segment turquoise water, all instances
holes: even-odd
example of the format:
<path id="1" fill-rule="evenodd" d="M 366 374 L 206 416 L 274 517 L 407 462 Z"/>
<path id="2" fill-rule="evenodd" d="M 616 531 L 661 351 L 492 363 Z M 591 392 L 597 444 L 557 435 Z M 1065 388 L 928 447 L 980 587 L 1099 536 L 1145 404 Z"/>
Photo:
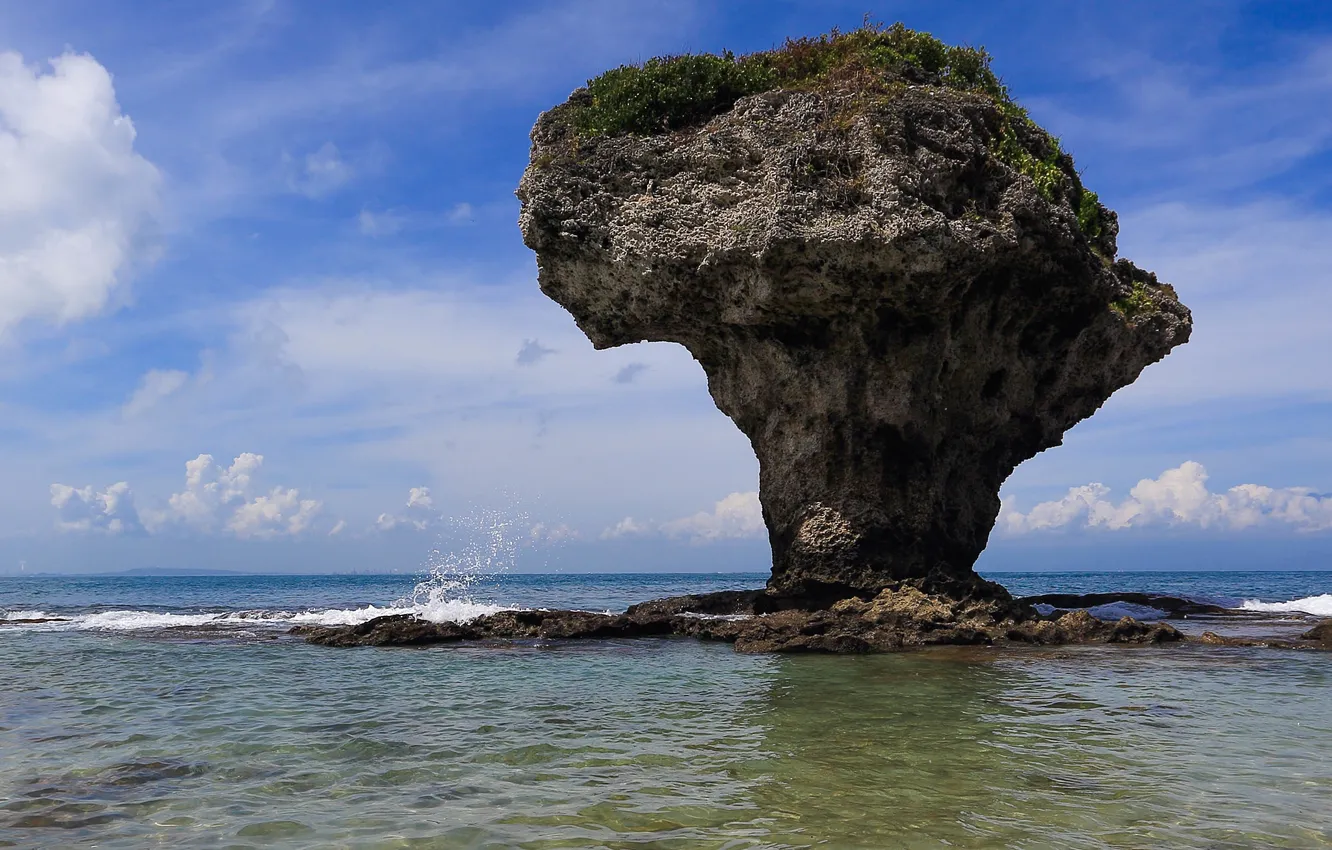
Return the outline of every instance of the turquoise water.
<path id="1" fill-rule="evenodd" d="M 37 847 L 954 847 L 1332 847 L 1332 655 L 1199 647 L 1083 648 L 1005 653 L 981 648 L 859 658 L 744 656 L 725 646 L 670 639 L 407 649 L 322 650 L 283 635 L 298 618 L 347 620 L 388 609 L 548 604 L 613 610 L 651 596 L 758 584 L 760 576 L 511 577 L 467 586 L 468 603 L 413 593 L 412 580 L 385 576 L 173 579 L 0 579 L 0 611 L 62 614 L 71 622 L 0 628 L 0 846 Z M 997 576 L 1016 591 L 1146 589 L 1314 606 L 1332 587 L 1332 573 L 1009 575 Z"/>

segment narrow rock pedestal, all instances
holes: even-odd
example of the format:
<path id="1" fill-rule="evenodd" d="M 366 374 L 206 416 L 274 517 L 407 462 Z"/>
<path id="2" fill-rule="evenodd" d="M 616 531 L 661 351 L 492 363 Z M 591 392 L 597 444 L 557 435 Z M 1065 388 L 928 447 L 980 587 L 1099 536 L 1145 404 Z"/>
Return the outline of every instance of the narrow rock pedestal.
<path id="1" fill-rule="evenodd" d="M 533 131 L 532 161 L 519 186 L 523 240 L 536 252 L 541 290 L 567 309 L 598 349 L 648 340 L 682 343 L 703 366 L 714 402 L 749 438 L 759 462 L 761 502 L 773 556 L 770 588 L 782 607 L 825 607 L 838 599 L 873 594 L 903 579 L 928 579 L 938 586 L 969 578 L 998 515 L 1000 486 L 1018 463 L 1061 442 L 1064 433 L 1190 335 L 1191 316 L 1170 288 L 1115 254 L 1115 216 L 1083 191 L 1070 161 L 1056 161 L 1063 197 L 1082 196 L 1100 223 L 1094 236 L 1084 232 L 1077 211 L 994 154 L 1004 117 L 987 96 L 916 84 L 891 97 L 868 100 L 840 91 L 776 91 L 748 96 L 701 126 L 655 135 L 577 136 L 568 119 L 582 95 L 542 116 Z M 1035 152 L 1058 149 L 1033 125 L 1028 143 Z"/>

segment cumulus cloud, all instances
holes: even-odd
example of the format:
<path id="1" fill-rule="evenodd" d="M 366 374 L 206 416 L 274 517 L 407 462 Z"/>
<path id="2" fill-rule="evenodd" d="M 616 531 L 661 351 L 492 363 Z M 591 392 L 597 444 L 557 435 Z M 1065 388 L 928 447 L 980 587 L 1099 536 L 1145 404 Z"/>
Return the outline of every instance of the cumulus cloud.
<path id="1" fill-rule="evenodd" d="M 411 487 L 405 504 L 406 510 L 400 514 L 380 513 L 375 522 L 375 527 L 381 531 L 390 531 L 396 528 L 408 528 L 420 531 L 437 524 L 443 516 L 435 509 L 433 498 L 428 487 Z"/>
<path id="2" fill-rule="evenodd" d="M 58 511 L 57 527 L 63 531 L 78 532 L 102 532 L 111 534 L 134 533 L 143 531 L 130 488 L 126 482 L 118 482 L 99 492 L 88 486 L 76 488 L 61 484 L 51 484 L 51 503 Z"/>
<path id="3" fill-rule="evenodd" d="M 663 523 L 642 522 L 628 516 L 602 533 L 602 540 L 630 536 L 657 535 L 688 539 L 694 542 L 709 542 L 718 540 L 761 537 L 766 531 L 757 491 L 731 493 L 716 503 L 711 511 L 701 511 L 693 515 Z"/>
<path id="4" fill-rule="evenodd" d="M 615 525 L 605 529 L 600 536 L 603 540 L 651 534 L 656 530 L 656 526 L 650 523 L 640 522 L 631 517 L 625 517 Z"/>
<path id="5" fill-rule="evenodd" d="M 661 529 L 668 535 L 686 537 L 696 540 L 711 540 L 754 537 L 763 534 L 766 530 L 757 491 L 731 493 L 716 503 L 712 511 L 700 511 L 692 516 L 665 523 Z"/>
<path id="6" fill-rule="evenodd" d="M 257 496 L 250 501 L 241 503 L 234 511 L 227 523 L 227 529 L 240 538 L 258 537 L 270 537 L 284 534 L 297 535 L 306 530 L 321 506 L 320 501 L 300 498 L 297 489 L 274 488 L 268 494 Z"/>
<path id="7" fill-rule="evenodd" d="M 145 373 L 139 385 L 122 408 L 123 413 L 127 418 L 139 415 L 156 405 L 160 401 L 180 390 L 186 383 L 189 377 L 188 373 L 177 370 L 153 370 Z"/>
<path id="8" fill-rule="evenodd" d="M 155 166 L 134 151 L 135 129 L 130 119 L 121 113 L 109 72 L 89 55 L 67 53 L 50 61 L 50 71 L 25 64 L 19 53 L 0 52 L 0 241 L 0 338 L 27 319 L 62 323 L 87 318 L 104 310 L 127 278 L 134 263 L 149 258 L 149 229 L 159 210 L 160 175 Z"/>
<path id="9" fill-rule="evenodd" d="M 267 538 L 284 535 L 298 535 L 307 530 L 322 508 L 321 501 L 301 498 L 297 489 L 280 487 L 260 489 L 256 481 L 264 456 L 245 452 L 225 467 L 215 462 L 212 456 L 205 453 L 186 463 L 185 489 L 168 497 L 165 508 L 137 510 L 128 484 L 122 481 L 100 492 L 89 486 L 77 488 L 58 483 L 51 485 L 52 503 L 59 513 L 57 528 L 72 532 L 104 531 L 110 533 L 145 532 L 158 533 L 175 529 L 207 533 L 228 533 L 240 538 Z"/>
<path id="10" fill-rule="evenodd" d="M 1240 530 L 1261 527 L 1285 527 L 1303 531 L 1332 529 L 1332 495 L 1317 493 L 1309 488 L 1278 488 L 1246 483 L 1220 493 L 1209 491 L 1207 470 L 1199 463 L 1190 461 L 1162 473 L 1157 479 L 1142 479 L 1121 502 L 1112 501 L 1109 488 L 1097 483 L 1071 488 L 1062 499 L 1040 503 L 1024 514 L 1006 500 L 1001 510 L 998 525 L 1002 532 L 1013 534 L 1068 528 L 1117 530 L 1154 526 L 1190 526 L 1203 529 Z"/>
<path id="11" fill-rule="evenodd" d="M 155 531 L 177 526 L 204 532 L 226 531 L 242 538 L 264 538 L 282 535 L 297 535 L 306 530 L 322 507 L 322 503 L 312 499 L 302 499 L 298 490 L 279 486 L 266 490 L 259 489 L 256 479 L 264 460 L 262 455 L 247 452 L 237 456 L 229 466 L 221 466 L 210 454 L 202 454 L 186 463 L 185 489 L 169 497 L 167 510 L 144 515 L 149 529 Z"/>

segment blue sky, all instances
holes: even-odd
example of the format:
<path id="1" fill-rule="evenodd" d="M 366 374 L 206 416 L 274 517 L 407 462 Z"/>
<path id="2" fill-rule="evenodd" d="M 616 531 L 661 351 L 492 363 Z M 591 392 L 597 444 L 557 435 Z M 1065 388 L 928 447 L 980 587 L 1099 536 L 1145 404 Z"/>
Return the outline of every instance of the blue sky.
<path id="1" fill-rule="evenodd" d="M 860 3 L 561 0 L 505 3 L 325 2 L 48 2 L 0 5 L 0 471 L 0 570 L 82 570 L 146 565 L 284 569 L 413 569 L 462 516 L 500 516 L 530 569 L 764 569 L 765 551 L 754 500 L 757 466 L 746 441 L 710 402 L 701 371 L 681 348 L 657 344 L 595 353 L 566 314 L 536 291 L 534 260 L 518 238 L 514 195 L 535 117 L 602 69 L 668 52 L 765 49 L 790 36 L 856 26 L 867 8 Z M 1325 3 L 919 3 L 875 4 L 875 16 L 990 49 L 1009 87 L 1076 157 L 1087 184 L 1122 217 L 1121 252 L 1175 285 L 1195 314 L 1195 338 L 1011 478 L 987 566 L 1326 565 L 1332 541 L 1332 347 L 1332 9 Z"/>

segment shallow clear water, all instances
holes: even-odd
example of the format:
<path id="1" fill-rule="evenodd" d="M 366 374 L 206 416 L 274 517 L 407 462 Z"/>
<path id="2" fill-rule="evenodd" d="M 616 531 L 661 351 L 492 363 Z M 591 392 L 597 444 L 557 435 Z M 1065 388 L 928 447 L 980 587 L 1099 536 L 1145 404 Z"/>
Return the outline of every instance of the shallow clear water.
<path id="1" fill-rule="evenodd" d="M 724 646 L 679 640 L 331 651 L 284 637 L 278 621 L 212 632 L 190 628 L 0 627 L 0 845 L 28 847 L 775 847 L 1332 847 L 1332 655 L 1204 647 L 1092 648 L 1014 652 L 951 650 L 859 658 L 744 656 Z M 113 579 L 0 581 L 0 611 L 37 610 L 80 616 L 111 610 L 167 613 L 348 610 L 394 606 L 412 582 L 390 577 L 286 577 L 279 579 Z M 510 578 L 498 587 L 470 589 L 490 604 L 555 604 L 608 609 L 667 593 L 756 584 L 756 576 Z M 1332 574 L 1236 575 L 1153 576 L 1132 588 L 1157 590 L 1176 580 L 1195 594 L 1285 601 L 1332 592 Z M 1114 589 L 1120 578 L 1000 576 L 1018 591 Z"/>

